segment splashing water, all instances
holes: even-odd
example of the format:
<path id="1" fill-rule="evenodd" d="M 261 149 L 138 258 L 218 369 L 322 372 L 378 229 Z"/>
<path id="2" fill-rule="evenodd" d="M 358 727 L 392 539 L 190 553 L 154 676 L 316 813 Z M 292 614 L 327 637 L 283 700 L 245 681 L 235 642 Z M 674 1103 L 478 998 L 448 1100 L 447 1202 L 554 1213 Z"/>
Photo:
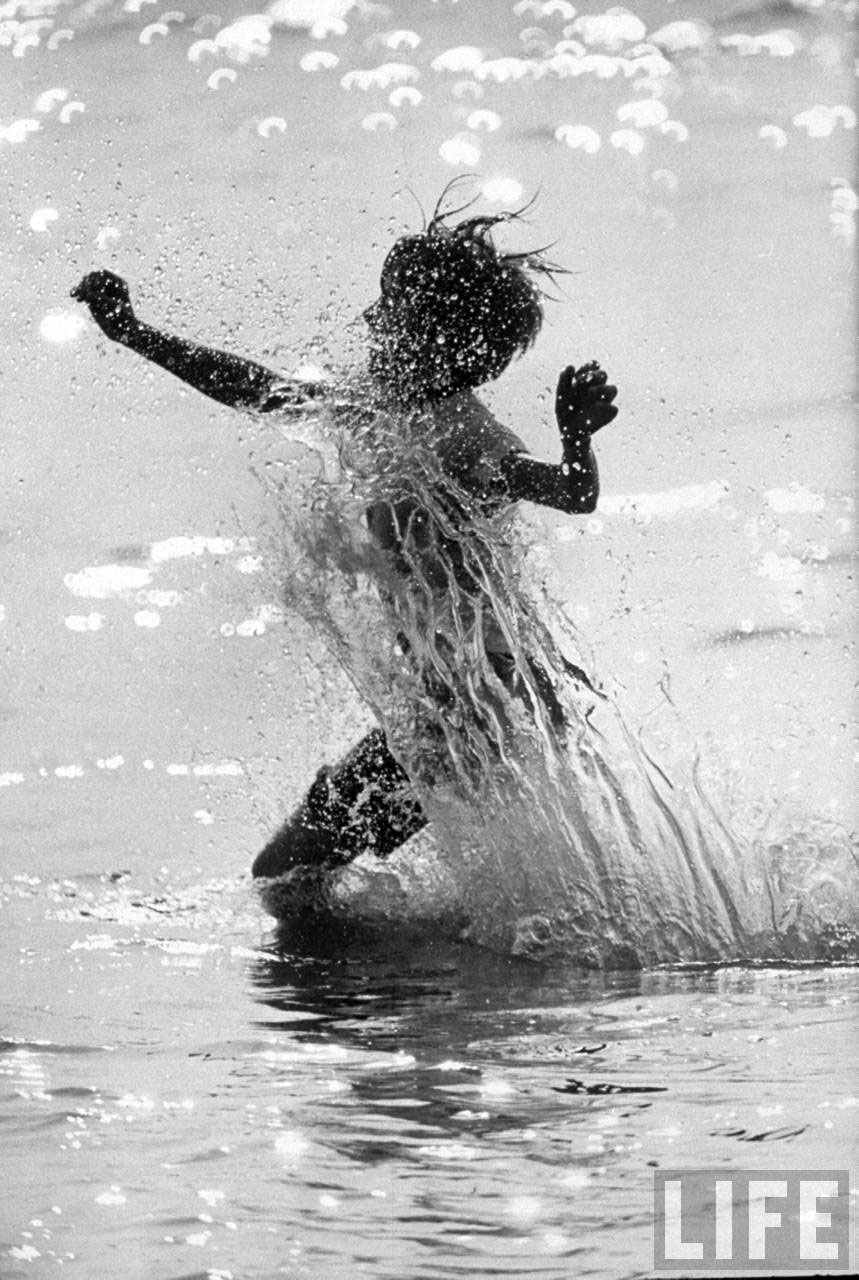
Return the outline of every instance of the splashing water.
<path id="1" fill-rule="evenodd" d="M 424 807 L 447 879 L 443 890 L 423 832 L 389 863 L 370 857 L 340 873 L 326 905 L 349 917 L 367 915 L 378 923 L 433 913 L 477 944 L 532 957 L 561 954 L 598 967 L 632 967 L 664 962 L 844 954 L 857 934 L 833 887 L 851 867 L 841 841 L 818 839 L 815 857 L 780 844 L 765 848 L 731 834 L 695 777 L 669 776 L 629 727 L 617 703 L 585 675 L 594 665 L 585 639 L 546 590 L 542 549 L 530 543 L 516 515 L 485 513 L 459 485 L 444 424 L 426 411 L 400 415 L 373 406 L 372 393 L 350 387 L 341 402 L 316 416 L 314 445 L 294 458 L 285 499 L 280 493 L 284 603 L 308 621 L 382 726 Z M 368 531 L 383 510 L 397 512 L 402 539 L 395 555 L 382 551 Z M 281 886 L 267 900 L 277 914 L 288 915 L 295 902 Z M 505 673 L 497 655 L 503 651 L 514 670 Z"/>

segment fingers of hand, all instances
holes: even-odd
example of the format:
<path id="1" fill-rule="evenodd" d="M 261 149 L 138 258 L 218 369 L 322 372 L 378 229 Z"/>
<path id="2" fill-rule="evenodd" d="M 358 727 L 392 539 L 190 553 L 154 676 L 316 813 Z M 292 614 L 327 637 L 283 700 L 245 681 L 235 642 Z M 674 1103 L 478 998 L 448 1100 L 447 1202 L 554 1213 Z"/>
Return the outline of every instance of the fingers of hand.
<path id="1" fill-rule="evenodd" d="M 586 415 L 587 432 L 592 434 L 614 420 L 618 413 L 618 407 L 610 403 L 603 401 L 588 407 Z"/>
<path id="2" fill-rule="evenodd" d="M 128 287 L 123 279 L 114 273 L 106 270 L 98 270 L 87 274 L 71 292 L 71 296 L 77 300 L 91 305 L 103 301 L 111 303 L 118 303 L 129 299 Z"/>
<path id="3" fill-rule="evenodd" d="M 607 382 L 607 375 L 595 362 L 587 366 L 580 368 L 575 379 L 576 385 L 579 389 L 584 390 L 604 386 Z"/>
<path id="4" fill-rule="evenodd" d="M 557 399 L 563 397 L 568 398 L 573 390 L 576 379 L 576 372 L 575 367 L 571 365 L 564 369 L 559 376 L 557 387 Z"/>
<path id="5" fill-rule="evenodd" d="M 575 411 L 577 403 L 576 371 L 573 366 L 569 366 L 560 374 L 557 386 L 555 402 L 556 415 L 560 417 Z"/>
<path id="6" fill-rule="evenodd" d="M 585 419 L 585 430 L 594 430 L 610 421 L 616 414 L 616 410 L 607 416 L 604 409 L 617 397 L 617 388 L 607 382 L 607 375 L 596 361 L 590 361 L 576 370 L 574 366 L 568 366 L 559 377 L 556 399 L 556 414 L 562 425 L 569 425 L 573 418 Z"/>
<path id="7" fill-rule="evenodd" d="M 617 387 L 613 385 L 605 383 L 600 383 L 587 386 L 581 389 L 580 398 L 582 403 L 587 404 L 598 401 L 602 401 L 611 402 L 617 397 Z"/>

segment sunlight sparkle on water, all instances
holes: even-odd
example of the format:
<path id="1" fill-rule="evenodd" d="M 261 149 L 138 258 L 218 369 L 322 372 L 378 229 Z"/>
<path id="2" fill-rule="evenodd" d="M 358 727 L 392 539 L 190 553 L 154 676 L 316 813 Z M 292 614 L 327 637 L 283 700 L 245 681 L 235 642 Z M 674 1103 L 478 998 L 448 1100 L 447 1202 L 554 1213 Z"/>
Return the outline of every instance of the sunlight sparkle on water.
<path id="1" fill-rule="evenodd" d="M 769 124 L 761 127 L 758 134 L 761 139 L 770 142 L 778 149 L 782 148 L 788 144 L 788 137 L 784 130 L 773 124 Z"/>
<path id="2" fill-rule="evenodd" d="M 841 178 L 834 178 L 832 182 L 832 191 L 829 220 L 834 234 L 848 240 L 852 240 L 855 235 L 856 214 L 859 209 L 859 195 L 847 181 Z"/>
<path id="3" fill-rule="evenodd" d="M 34 109 L 41 114 L 46 114 L 51 112 L 55 106 L 64 101 L 69 97 L 69 91 L 65 88 L 57 87 L 46 90 L 39 94 L 34 103 Z"/>
<path id="4" fill-rule="evenodd" d="M 267 139 L 273 131 L 283 134 L 287 128 L 287 123 L 282 117 L 276 116 L 269 116 L 262 120 L 257 125 L 257 131 L 260 136 Z"/>
<path id="5" fill-rule="evenodd" d="M 617 109 L 617 119 L 622 122 L 629 122 L 638 129 L 656 126 L 661 124 L 668 119 L 668 110 L 664 103 L 657 99 L 643 99 L 628 102 Z"/>
<path id="6" fill-rule="evenodd" d="M 221 68 L 211 73 L 207 80 L 207 86 L 212 90 L 217 90 L 223 82 L 234 83 L 238 77 L 238 73 L 232 68 Z"/>
<path id="7" fill-rule="evenodd" d="M 386 63 L 372 69 L 350 71 L 341 78 L 341 86 L 348 91 L 354 87 L 365 92 L 372 89 L 384 89 L 391 85 L 408 84 L 420 78 L 420 73 L 417 67 L 404 63 Z"/>
<path id="8" fill-rule="evenodd" d="M 370 37 L 367 42 L 369 48 L 378 43 L 389 50 L 396 51 L 402 47 L 416 49 L 422 42 L 421 36 L 415 31 L 408 29 L 400 29 L 389 32 L 380 33 Z"/>
<path id="9" fill-rule="evenodd" d="M 755 36 L 744 33 L 733 34 L 720 39 L 719 44 L 725 49 L 734 49 L 742 56 L 753 56 L 764 53 L 774 57 L 791 57 L 803 46 L 801 38 L 796 31 L 784 29 Z"/>
<path id="10" fill-rule="evenodd" d="M 65 104 L 61 109 L 59 113 L 59 119 L 62 124 L 68 124 L 75 115 L 84 113 L 86 109 L 84 103 L 80 101 L 74 101 Z"/>
<path id="11" fill-rule="evenodd" d="M 50 229 L 51 224 L 59 218 L 59 214 L 56 209 L 48 207 L 43 207 L 34 211 L 29 220 L 29 228 L 36 233 L 47 233 Z"/>
<path id="12" fill-rule="evenodd" d="M 459 135 L 442 143 L 438 151 L 439 155 L 447 164 L 473 166 L 479 163 L 481 156 L 481 151 L 475 139 L 465 135 Z"/>
<path id="13" fill-rule="evenodd" d="M 104 758 L 100 758 L 96 760 L 96 767 L 100 769 L 105 769 L 111 771 L 121 767 L 124 763 L 124 758 L 120 755 Z"/>
<path id="14" fill-rule="evenodd" d="M 832 106 L 817 104 L 812 107 L 795 115 L 793 119 L 794 126 L 805 130 L 809 138 L 822 138 L 831 136 L 839 122 L 846 130 L 856 128 L 857 117 L 853 109 L 843 104 Z"/>
<path id="15" fill-rule="evenodd" d="M 64 585 L 72 594 L 82 598 L 103 599 L 129 591 L 138 590 L 148 585 L 152 579 L 152 570 L 127 565 L 109 564 L 89 567 L 75 573 L 66 573 L 63 578 Z"/>
<path id="16" fill-rule="evenodd" d="M 268 7 L 267 12 L 274 23 L 301 30 L 309 30 L 321 19 L 343 19 L 354 6 L 356 0 L 275 0 Z"/>
<path id="17" fill-rule="evenodd" d="M 309 1140 L 302 1134 L 296 1131 L 284 1131 L 278 1135 L 274 1143 L 274 1148 L 278 1155 L 285 1161 L 290 1162 L 300 1159 L 311 1147 Z"/>
<path id="18" fill-rule="evenodd" d="M 262 635 L 266 632 L 266 624 L 262 619 L 256 618 L 251 618 L 244 620 L 236 625 L 235 630 L 235 634 L 240 637 L 247 638 Z"/>
<path id="19" fill-rule="evenodd" d="M 462 99 L 466 97 L 470 97 L 475 100 L 481 99 L 484 94 L 484 90 L 482 86 L 474 80 L 464 79 L 454 83 L 452 90 L 453 97 L 457 99 Z"/>
<path id="20" fill-rule="evenodd" d="M 148 46 L 153 40 L 156 35 L 163 37 L 168 36 L 170 32 L 169 27 L 164 23 L 159 21 L 150 24 L 142 29 L 138 38 L 140 44 Z"/>
<path id="21" fill-rule="evenodd" d="M 104 616 L 94 612 L 87 615 L 69 615 L 64 619 L 66 628 L 71 631 L 81 633 L 90 632 L 94 632 L 102 629 L 105 621 Z"/>
<path id="22" fill-rule="evenodd" d="M 334 52 L 322 50 L 315 50 L 304 54 L 300 60 L 299 67 L 306 72 L 314 72 L 327 69 L 332 69 L 338 66 L 340 59 Z"/>
<path id="23" fill-rule="evenodd" d="M 255 545 L 253 539 L 245 538 L 238 539 L 197 535 L 179 535 L 152 543 L 148 558 L 155 563 L 186 557 L 196 558 L 206 554 L 215 556 L 228 555 L 236 550 L 251 551 Z"/>
<path id="24" fill-rule="evenodd" d="M 265 57 L 268 53 L 271 40 L 272 19 L 261 14 L 244 15 L 218 31 L 214 38 L 215 46 L 232 60 L 244 65 L 255 57 Z"/>
<path id="25" fill-rule="evenodd" d="M 579 35 L 589 44 L 597 44 L 613 50 L 621 48 L 623 44 L 643 41 L 646 35 L 646 28 L 642 20 L 629 11 L 619 8 L 613 8 L 602 14 L 579 16 L 572 24 L 572 30 Z"/>
<path id="26" fill-rule="evenodd" d="M 543 1212 L 543 1204 L 536 1196 L 520 1195 L 507 1200 L 504 1211 L 520 1226 L 533 1225 Z"/>
<path id="27" fill-rule="evenodd" d="M 673 171 L 666 169 L 657 169 L 652 172 L 651 176 L 651 180 L 654 185 L 664 185 L 666 189 L 672 192 L 677 189 L 679 181 L 677 176 Z"/>
<path id="28" fill-rule="evenodd" d="M 556 140 L 565 142 L 567 146 L 574 150 L 579 149 L 590 155 L 596 154 L 600 150 L 601 140 L 599 133 L 588 125 L 562 124 L 554 131 Z"/>
<path id="29" fill-rule="evenodd" d="M 65 41 L 69 41 L 74 39 L 74 32 L 69 29 L 61 29 L 50 36 L 47 42 L 47 46 L 49 50 L 54 51 L 58 48 L 59 44 Z"/>
<path id="30" fill-rule="evenodd" d="M 627 151 L 630 155 L 635 156 L 641 153 L 645 145 L 644 136 L 634 130 L 627 129 L 614 131 L 609 138 L 612 146 L 618 149 Z"/>
<path id="31" fill-rule="evenodd" d="M 417 1154 L 428 1157 L 448 1161 L 471 1161 L 479 1158 L 480 1152 L 478 1148 L 450 1141 L 423 1145 L 417 1148 Z"/>
<path id="32" fill-rule="evenodd" d="M 484 109 L 477 109 L 468 116 L 466 123 L 468 129 L 476 131 L 481 129 L 491 132 L 497 131 L 501 126 L 501 117 L 495 112 Z"/>
<path id="33" fill-rule="evenodd" d="M 685 142 L 689 136 L 689 129 L 684 123 L 674 120 L 667 120 L 659 126 L 659 132 L 664 135 L 672 137 L 676 142 Z"/>
<path id="34" fill-rule="evenodd" d="M 482 62 L 474 68 L 473 73 L 479 81 L 490 80 L 496 83 L 504 83 L 510 81 L 518 81 L 530 75 L 536 76 L 541 64 L 535 60 L 518 58 L 510 56 Z"/>
<path id="35" fill-rule="evenodd" d="M 703 511 L 718 507 L 730 490 L 723 481 L 714 480 L 707 483 L 683 486 L 673 489 L 648 493 L 620 495 L 602 495 L 599 501 L 599 509 L 603 514 L 632 516 L 637 522 L 646 523 L 655 518 L 670 518 L 684 513 Z M 565 530 L 561 526 L 556 536 L 563 540 Z"/>
<path id="36" fill-rule="evenodd" d="M 137 597 L 138 601 L 142 603 L 147 603 L 156 608 L 161 608 L 172 607 L 178 604 L 181 599 L 179 592 L 172 590 L 161 590 L 155 589 L 150 591 L 140 592 Z"/>
<path id="37" fill-rule="evenodd" d="M 213 1207 L 220 1203 L 225 1199 L 225 1195 L 224 1191 L 217 1189 L 199 1189 L 197 1192 L 198 1197 L 211 1207 Z"/>
<path id="38" fill-rule="evenodd" d="M 515 179 L 507 177 L 499 177 L 488 181 L 481 187 L 482 196 L 491 203 L 506 205 L 512 205 L 518 202 L 524 194 L 522 185 Z"/>
<path id="39" fill-rule="evenodd" d="M 704 23 L 686 20 L 680 20 L 665 25 L 649 35 L 649 41 L 657 46 L 674 53 L 702 49 L 708 44 L 711 38 L 710 28 Z"/>
<path id="40" fill-rule="evenodd" d="M 522 17 L 529 15 L 538 18 L 556 17 L 566 21 L 572 20 L 576 13 L 576 7 L 567 0 L 519 0 L 513 7 L 514 15 Z"/>
<path id="41" fill-rule="evenodd" d="M 388 100 L 390 104 L 396 108 L 401 106 L 406 103 L 413 106 L 419 105 L 423 99 L 422 93 L 416 88 L 409 86 L 400 86 L 392 91 Z"/>
<path id="42" fill-rule="evenodd" d="M 127 1198 L 118 1185 L 112 1184 L 107 1191 L 103 1192 L 95 1197 L 95 1203 L 105 1206 L 119 1206 L 123 1205 L 127 1202 Z"/>
<path id="43" fill-rule="evenodd" d="M 397 128 L 397 120 L 391 113 L 385 112 L 376 112 L 368 115 L 362 119 L 361 124 L 362 129 L 373 132 L 383 129 L 391 131 Z"/>
<path id="44" fill-rule="evenodd" d="M 764 492 L 764 499 L 768 507 L 779 514 L 794 513 L 808 513 L 822 511 L 825 506 L 825 498 L 820 494 L 797 482 L 793 482 L 786 487 L 770 489 Z"/>
<path id="45" fill-rule="evenodd" d="M 42 339 L 55 344 L 62 344 L 72 342 L 79 338 L 88 327 L 88 322 L 80 312 L 74 311 L 56 310 L 50 312 L 44 316 L 39 325 L 39 332 Z"/>
<path id="46" fill-rule="evenodd" d="M 483 51 L 475 46 L 460 46 L 445 51 L 434 59 L 431 64 L 431 68 L 436 71 L 464 72 L 473 71 L 483 63 Z"/>
<path id="47" fill-rule="evenodd" d="M 220 52 L 219 47 L 213 39 L 204 38 L 195 42 L 189 47 L 186 55 L 188 60 L 195 64 L 199 63 L 204 56 L 219 56 Z"/>

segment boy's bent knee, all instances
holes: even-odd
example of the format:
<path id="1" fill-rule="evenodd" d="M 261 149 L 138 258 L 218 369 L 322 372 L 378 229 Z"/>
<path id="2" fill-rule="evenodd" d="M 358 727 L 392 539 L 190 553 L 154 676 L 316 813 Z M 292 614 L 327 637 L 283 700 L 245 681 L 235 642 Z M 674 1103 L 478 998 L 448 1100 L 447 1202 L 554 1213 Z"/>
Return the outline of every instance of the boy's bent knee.
<path id="1" fill-rule="evenodd" d="M 272 878 L 281 876 L 298 865 L 318 865 L 335 860 L 339 861 L 336 835 L 332 830 L 308 825 L 299 820 L 301 816 L 297 815 L 286 822 L 257 856 L 252 865 L 252 877 L 257 878 Z"/>
<path id="2" fill-rule="evenodd" d="M 303 802 L 254 860 L 251 873 L 255 878 L 279 877 L 298 865 L 345 864 L 366 851 L 385 858 L 427 823 L 421 806 L 411 787 L 406 773 L 389 750 L 383 733 L 378 729 L 371 732 L 335 768 L 321 768 Z"/>

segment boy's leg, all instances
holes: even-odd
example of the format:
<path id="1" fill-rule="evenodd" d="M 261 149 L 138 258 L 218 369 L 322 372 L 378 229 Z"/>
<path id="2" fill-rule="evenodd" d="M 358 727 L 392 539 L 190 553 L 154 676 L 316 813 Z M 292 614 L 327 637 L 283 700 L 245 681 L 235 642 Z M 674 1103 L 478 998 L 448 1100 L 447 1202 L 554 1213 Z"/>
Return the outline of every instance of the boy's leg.
<path id="1" fill-rule="evenodd" d="M 321 769 L 303 802 L 255 859 L 252 869 L 253 877 L 276 877 L 301 864 L 345 863 L 367 850 L 383 858 L 424 826 L 427 820 L 405 772 L 390 751 L 381 729 L 374 729 L 338 765 Z"/>

